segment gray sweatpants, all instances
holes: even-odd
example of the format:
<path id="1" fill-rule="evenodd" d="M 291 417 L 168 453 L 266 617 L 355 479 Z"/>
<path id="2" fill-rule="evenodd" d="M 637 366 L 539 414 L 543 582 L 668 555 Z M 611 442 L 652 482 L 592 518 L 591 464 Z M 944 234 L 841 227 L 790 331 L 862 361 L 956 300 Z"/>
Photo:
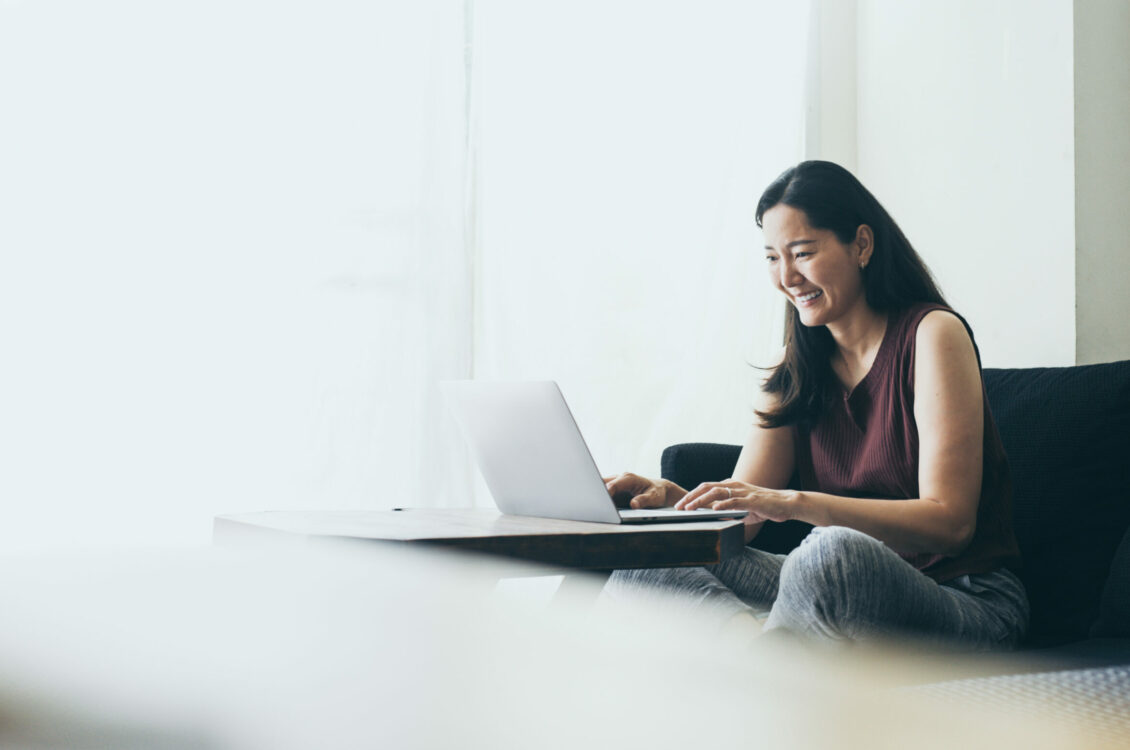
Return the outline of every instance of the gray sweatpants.
<path id="1" fill-rule="evenodd" d="M 1023 586 L 1014 574 L 1004 569 L 988 573 L 963 576 L 939 584 L 910 565 L 885 544 L 861 532 L 843 527 L 818 527 L 789 555 L 772 554 L 748 547 L 728 561 L 709 567 L 620 570 L 613 573 L 605 589 L 618 599 L 642 588 L 661 588 L 681 596 L 688 605 L 723 622 L 738 613 L 768 614 L 764 630 L 783 629 L 803 638 L 826 641 L 859 641 L 877 637 L 908 636 L 975 650 L 1007 649 L 1016 645 L 1026 631 L 1029 608 Z"/>

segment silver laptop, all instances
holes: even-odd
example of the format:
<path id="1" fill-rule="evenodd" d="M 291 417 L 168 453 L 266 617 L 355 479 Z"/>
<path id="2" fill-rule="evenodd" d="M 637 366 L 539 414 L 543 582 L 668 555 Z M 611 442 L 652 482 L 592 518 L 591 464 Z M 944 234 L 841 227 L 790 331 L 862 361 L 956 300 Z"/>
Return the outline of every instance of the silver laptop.
<path id="1" fill-rule="evenodd" d="M 554 381 L 502 382 L 464 380 L 442 382 L 440 386 L 499 509 L 505 514 L 608 523 L 661 523 L 731 519 L 745 517 L 746 511 L 650 509 L 643 510 L 617 509 L 558 386 Z"/>

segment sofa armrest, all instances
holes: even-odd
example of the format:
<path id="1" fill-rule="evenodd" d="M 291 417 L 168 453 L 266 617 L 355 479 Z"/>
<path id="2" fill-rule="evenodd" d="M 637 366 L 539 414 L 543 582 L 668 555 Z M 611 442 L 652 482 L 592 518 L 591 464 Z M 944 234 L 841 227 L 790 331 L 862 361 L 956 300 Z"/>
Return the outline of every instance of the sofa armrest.
<path id="1" fill-rule="evenodd" d="M 736 445 L 708 443 L 684 443 L 670 446 L 664 450 L 661 460 L 662 477 L 671 481 L 688 490 L 692 489 L 703 482 L 724 480 L 731 477 L 742 448 Z M 812 529 L 812 525 L 798 521 L 787 521 L 782 523 L 766 522 L 757 537 L 749 545 L 772 553 L 784 554 L 795 548 Z M 796 486 L 794 481 L 789 486 Z"/>

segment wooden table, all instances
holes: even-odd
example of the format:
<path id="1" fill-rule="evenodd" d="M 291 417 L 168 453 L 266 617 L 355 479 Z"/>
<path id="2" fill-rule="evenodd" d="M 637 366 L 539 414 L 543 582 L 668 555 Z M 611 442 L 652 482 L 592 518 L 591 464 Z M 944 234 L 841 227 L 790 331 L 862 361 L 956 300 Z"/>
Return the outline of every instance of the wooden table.
<path id="1" fill-rule="evenodd" d="M 708 565 L 718 563 L 736 554 L 744 544 L 743 521 L 733 520 L 638 525 L 620 525 L 503 515 L 493 510 L 465 509 L 401 509 L 386 511 L 345 510 L 339 511 L 274 511 L 216 516 L 214 523 L 214 540 L 222 542 L 249 536 L 256 537 L 286 535 L 309 538 L 339 538 L 415 544 L 485 553 L 558 568 L 606 573 L 615 569 Z"/>

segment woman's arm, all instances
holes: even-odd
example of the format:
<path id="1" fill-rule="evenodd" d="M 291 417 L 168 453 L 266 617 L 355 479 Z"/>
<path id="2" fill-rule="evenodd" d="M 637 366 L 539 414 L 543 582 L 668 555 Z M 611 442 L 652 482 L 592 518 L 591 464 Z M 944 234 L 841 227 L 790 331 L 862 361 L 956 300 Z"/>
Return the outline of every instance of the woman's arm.
<path id="1" fill-rule="evenodd" d="M 794 429 L 790 426 L 769 429 L 755 423 L 751 428 L 742 449 L 731 479 L 752 485 L 773 489 L 783 489 L 787 486 L 795 467 Z M 754 401 L 755 408 L 763 413 L 777 407 L 779 400 L 777 396 L 759 389 Z M 755 537 L 765 521 L 752 514 L 746 518 L 745 539 L 747 543 Z"/>
<path id="2" fill-rule="evenodd" d="M 843 525 L 867 533 L 900 552 L 956 555 L 968 545 L 975 529 L 982 474 L 983 427 L 983 398 L 980 372 L 972 342 L 961 320 L 946 311 L 933 311 L 924 317 L 916 334 L 914 414 L 919 436 L 919 497 L 903 501 L 851 498 L 806 491 L 797 492 L 768 489 L 754 482 L 735 481 L 704 484 L 688 493 L 680 502 L 681 507 L 747 508 L 753 516 L 777 521 L 797 519 L 820 526 Z"/>
<path id="3" fill-rule="evenodd" d="M 751 428 L 734 469 L 731 481 L 738 481 L 761 487 L 779 489 L 785 488 L 793 473 L 795 463 L 793 427 L 766 429 L 755 423 Z M 682 501 L 688 491 L 665 479 L 654 480 L 628 473 L 612 477 L 604 477 L 608 491 L 623 504 L 633 508 L 672 506 L 683 508 Z M 754 409 L 764 412 L 776 407 L 778 400 L 774 394 L 769 394 L 759 389 L 754 399 Z M 760 530 L 764 520 L 751 513 L 746 519 L 745 542 L 752 540 Z"/>

